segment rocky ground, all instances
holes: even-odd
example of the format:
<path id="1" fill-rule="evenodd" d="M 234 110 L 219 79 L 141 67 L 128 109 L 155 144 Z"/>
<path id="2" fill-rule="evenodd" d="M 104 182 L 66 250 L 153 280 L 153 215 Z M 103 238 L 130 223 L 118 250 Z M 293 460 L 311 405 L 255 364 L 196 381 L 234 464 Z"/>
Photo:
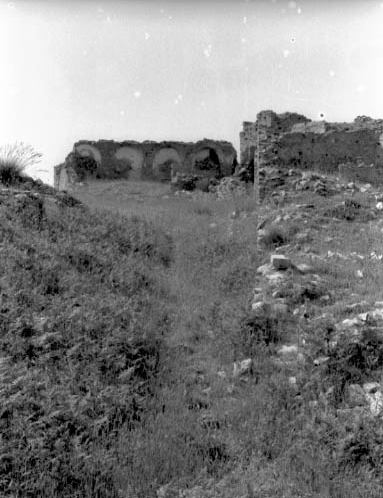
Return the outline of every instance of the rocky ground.
<path id="1" fill-rule="evenodd" d="M 383 439 L 383 304 L 380 284 L 383 234 L 382 190 L 367 184 L 347 183 L 338 178 L 293 170 L 285 171 L 275 168 L 265 168 L 260 173 L 261 207 L 257 212 L 237 206 L 231 214 L 227 232 L 229 237 L 239 238 L 248 225 L 256 222 L 258 226 L 258 251 L 265 263 L 255 268 L 252 294 L 246 297 L 247 312 L 242 326 L 248 335 L 248 343 L 231 367 L 219 364 L 215 373 L 225 394 L 225 405 L 240 406 L 242 398 L 252 392 L 251 386 L 260 382 L 265 374 L 265 358 L 268 364 L 267 371 L 271 378 L 277 371 L 279 380 L 292 395 L 296 403 L 318 423 L 331 426 L 333 431 L 332 459 L 334 466 L 348 459 L 355 470 L 361 462 L 370 461 L 370 472 L 379 471 L 382 455 L 378 449 Z M 243 470 L 241 483 L 233 484 L 227 474 L 221 481 L 213 480 L 173 496 L 193 497 L 231 496 L 227 489 L 236 489 L 236 497 L 281 496 L 342 496 L 352 492 L 329 487 L 320 491 L 290 491 L 287 482 L 283 491 L 274 484 Z M 224 178 L 210 193 L 220 200 L 243 196 L 247 187 L 235 178 Z M 202 404 L 199 414 L 203 420 L 207 418 L 217 434 L 222 423 L 219 416 L 211 417 L 215 401 Z M 194 192 L 177 192 L 199 203 L 205 194 Z M 172 485 L 158 489 L 158 497 L 172 496 Z M 212 387 L 206 382 L 200 392 L 208 400 Z M 359 491 L 354 496 L 373 496 L 372 491 Z M 210 224 L 215 229 L 218 222 Z M 301 472 L 310 472 L 308 467 Z"/>

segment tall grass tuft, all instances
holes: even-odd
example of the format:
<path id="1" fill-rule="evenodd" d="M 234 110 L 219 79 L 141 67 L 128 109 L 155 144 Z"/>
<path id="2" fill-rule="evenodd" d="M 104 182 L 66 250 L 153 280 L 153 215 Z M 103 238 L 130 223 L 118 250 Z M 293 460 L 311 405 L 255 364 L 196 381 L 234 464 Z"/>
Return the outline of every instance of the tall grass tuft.
<path id="1" fill-rule="evenodd" d="M 36 152 L 32 146 L 21 142 L 17 142 L 13 144 L 8 144 L 0 147 L 0 182 L 7 186 L 20 182 L 24 176 L 26 168 L 37 163 L 41 160 L 42 154 L 38 152 Z"/>

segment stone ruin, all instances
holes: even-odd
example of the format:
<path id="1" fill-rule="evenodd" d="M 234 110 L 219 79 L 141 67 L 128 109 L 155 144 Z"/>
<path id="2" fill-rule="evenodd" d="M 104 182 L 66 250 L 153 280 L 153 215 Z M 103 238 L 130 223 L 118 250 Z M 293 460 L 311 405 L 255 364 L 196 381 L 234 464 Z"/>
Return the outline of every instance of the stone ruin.
<path id="1" fill-rule="evenodd" d="M 201 181 L 211 179 L 218 179 L 233 174 L 237 165 L 237 153 L 230 142 L 204 139 L 195 143 L 170 141 L 165 142 L 143 141 L 145 142 L 103 140 L 95 141 L 81 140 L 75 143 L 72 151 L 67 157 L 64 162 L 54 168 L 54 187 L 60 190 L 65 190 L 73 184 L 92 178 L 105 179 L 114 179 L 125 178 L 131 180 L 171 181 L 177 175 L 191 176 Z"/>
<path id="2" fill-rule="evenodd" d="M 240 133 L 240 165 L 237 164 L 237 154 L 231 142 L 204 139 L 195 143 L 173 141 L 153 142 L 100 140 L 96 141 L 82 140 L 75 143 L 73 149 L 64 162 L 54 168 L 54 186 L 60 190 L 66 190 L 72 185 L 91 178 L 112 179 L 149 180 L 171 182 L 174 187 L 183 189 L 208 188 L 222 178 L 236 174 L 242 180 L 253 181 L 254 162 L 259 158 L 260 169 L 268 166 L 286 169 L 312 170 L 326 174 L 339 174 L 349 181 L 359 181 L 376 185 L 383 184 L 383 120 L 376 120 L 366 116 L 359 116 L 351 123 L 332 123 L 324 121 L 313 121 L 300 114 L 288 112 L 278 114 L 269 109 L 258 113 L 255 122 L 243 121 L 243 129 Z"/>
<path id="3" fill-rule="evenodd" d="M 333 174 L 340 174 L 350 181 L 359 181 L 374 184 L 383 184 L 383 120 L 377 120 L 364 116 L 359 116 L 351 123 L 331 123 L 324 121 L 313 121 L 300 114 L 286 112 L 281 115 L 269 110 L 259 112 L 255 122 L 243 122 L 243 129 L 240 134 L 240 159 L 242 175 L 248 179 L 252 180 L 254 162 L 259 158 L 259 167 L 272 166 L 283 168 L 295 168 Z"/>

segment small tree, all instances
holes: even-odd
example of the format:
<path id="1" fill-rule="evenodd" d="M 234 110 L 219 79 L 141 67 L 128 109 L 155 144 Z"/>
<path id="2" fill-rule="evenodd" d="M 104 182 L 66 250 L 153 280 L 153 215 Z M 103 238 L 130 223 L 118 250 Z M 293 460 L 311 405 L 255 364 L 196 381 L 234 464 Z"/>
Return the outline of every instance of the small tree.
<path id="1" fill-rule="evenodd" d="M 0 147 L 0 182 L 8 186 L 18 182 L 22 179 L 26 168 L 41 161 L 42 153 L 36 152 L 32 146 L 21 142 L 17 142 L 13 144 L 8 144 Z"/>

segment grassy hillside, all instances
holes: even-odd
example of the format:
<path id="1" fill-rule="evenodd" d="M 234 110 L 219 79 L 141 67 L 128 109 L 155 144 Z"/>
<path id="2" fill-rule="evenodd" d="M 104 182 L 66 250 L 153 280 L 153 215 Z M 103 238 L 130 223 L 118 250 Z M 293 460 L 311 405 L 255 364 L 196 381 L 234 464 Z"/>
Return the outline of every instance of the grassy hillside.
<path id="1" fill-rule="evenodd" d="M 33 190 L 29 193 L 0 192 L 1 240 L 1 327 L 0 342 L 1 360 L 0 421 L 2 430 L 0 486 L 2 496 L 117 496 L 117 488 L 113 481 L 118 436 L 122 430 L 130 431 L 141 418 L 155 391 L 156 374 L 161 362 L 163 336 L 168 328 L 168 291 L 161 275 L 173 259 L 171 239 L 137 218 L 126 218 L 92 213 L 82 205 L 67 206 L 70 199 L 39 194 Z"/>
<path id="2" fill-rule="evenodd" d="M 381 260 L 382 220 L 373 193 L 344 189 L 325 197 L 322 190 L 300 190 L 284 185 L 285 194 L 265 198 L 258 214 L 250 195 L 219 200 L 209 194 L 175 196 L 162 184 L 99 181 L 75 188 L 72 197 L 29 184 L 30 193 L 0 190 L 1 230 L 1 389 L 0 491 L 4 497 L 181 497 L 185 498 L 278 497 L 377 497 L 382 495 L 382 417 L 379 411 L 371 415 L 362 385 L 380 381 L 383 365 L 383 338 L 378 301 L 383 301 Z M 304 262 L 310 270 L 298 270 L 293 266 L 273 277 L 272 269 L 256 272 L 274 253 L 287 255 L 296 266 Z M 370 310 L 368 319 L 342 327 L 338 324 Z M 257 242 L 257 224 L 264 226 Z"/>

